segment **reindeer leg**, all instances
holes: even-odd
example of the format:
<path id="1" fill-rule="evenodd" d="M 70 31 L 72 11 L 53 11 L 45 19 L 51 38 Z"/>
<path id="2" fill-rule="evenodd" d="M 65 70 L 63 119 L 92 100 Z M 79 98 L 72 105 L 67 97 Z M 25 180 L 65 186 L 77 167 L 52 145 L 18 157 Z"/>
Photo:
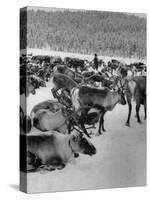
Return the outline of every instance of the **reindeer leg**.
<path id="1" fill-rule="evenodd" d="M 27 171 L 30 172 L 36 172 L 41 165 L 42 164 L 40 159 L 33 153 L 29 151 L 27 153 Z"/>
<path id="2" fill-rule="evenodd" d="M 65 165 L 62 160 L 59 156 L 57 156 L 52 159 L 54 160 L 51 160 L 47 163 L 41 166 L 41 168 L 43 168 L 45 170 L 52 171 L 56 169 L 58 169 L 59 170 L 64 168 L 65 166 Z"/>
<path id="3" fill-rule="evenodd" d="M 136 107 L 136 112 L 137 118 L 137 122 L 141 124 L 143 122 L 141 122 L 139 114 L 140 104 L 137 104 Z"/>
<path id="4" fill-rule="evenodd" d="M 146 105 L 146 98 L 144 101 L 144 109 L 145 115 L 144 119 L 146 120 L 147 116 Z"/>
<path id="5" fill-rule="evenodd" d="M 130 120 L 132 108 L 131 99 L 126 101 L 128 101 L 128 107 L 129 109 L 128 116 L 126 124 L 126 126 L 130 127 Z"/>
<path id="6" fill-rule="evenodd" d="M 102 116 L 102 129 L 105 133 L 106 131 L 104 127 L 104 116 L 106 112 L 104 112 Z"/>
<path id="7" fill-rule="evenodd" d="M 100 136 L 102 134 L 101 130 L 102 124 L 103 119 L 102 121 L 102 115 L 100 116 L 99 127 L 98 132 Z"/>
<path id="8" fill-rule="evenodd" d="M 99 127 L 98 132 L 101 136 L 102 132 L 101 134 L 101 127 L 104 132 L 106 131 L 104 127 L 104 116 L 106 112 L 105 110 L 102 110 L 100 114 L 100 116 Z"/>

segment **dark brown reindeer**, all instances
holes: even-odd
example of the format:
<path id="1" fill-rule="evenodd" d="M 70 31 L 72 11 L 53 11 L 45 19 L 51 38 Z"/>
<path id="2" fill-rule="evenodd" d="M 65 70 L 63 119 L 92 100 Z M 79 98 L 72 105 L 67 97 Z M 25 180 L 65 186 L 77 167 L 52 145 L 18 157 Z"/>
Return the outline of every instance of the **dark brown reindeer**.
<path id="1" fill-rule="evenodd" d="M 136 113 L 137 121 L 138 123 L 142 123 L 139 115 L 140 105 L 144 105 L 145 117 L 146 120 L 146 77 L 140 76 L 136 76 L 138 77 L 133 77 L 132 79 L 128 80 L 126 80 L 126 96 L 129 109 L 128 116 L 126 124 L 128 126 L 130 126 L 130 120 L 132 109 L 132 105 L 131 100 L 134 99 L 136 103 Z"/>

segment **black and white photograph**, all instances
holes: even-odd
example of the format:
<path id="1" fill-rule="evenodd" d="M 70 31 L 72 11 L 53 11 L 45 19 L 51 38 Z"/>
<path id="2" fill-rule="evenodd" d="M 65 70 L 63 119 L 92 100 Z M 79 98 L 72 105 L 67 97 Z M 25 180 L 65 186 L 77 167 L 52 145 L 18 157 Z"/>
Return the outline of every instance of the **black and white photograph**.
<path id="1" fill-rule="evenodd" d="M 146 88 L 147 84 L 147 15 L 144 13 L 134 13 L 109 11 L 95 10 L 41 7 L 28 6 L 20 9 L 20 68 L 20 137 L 20 190 L 27 193 L 34 193 L 72 191 L 116 188 L 129 187 L 146 186 L 146 150 L 147 92 Z"/>

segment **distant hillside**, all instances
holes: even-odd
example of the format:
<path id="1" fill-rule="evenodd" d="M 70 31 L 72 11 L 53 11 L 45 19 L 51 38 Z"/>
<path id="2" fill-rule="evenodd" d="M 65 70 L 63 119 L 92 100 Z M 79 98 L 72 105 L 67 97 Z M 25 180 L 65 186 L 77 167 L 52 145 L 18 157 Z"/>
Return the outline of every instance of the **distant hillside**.
<path id="1" fill-rule="evenodd" d="M 20 15 L 21 22 L 21 31 L 20 29 L 21 42 L 20 44 L 21 48 L 25 48 L 26 46 L 30 48 L 46 48 L 51 50 L 60 51 L 88 54 L 98 53 L 100 55 L 119 56 L 130 57 L 132 56 L 142 58 L 146 57 L 146 18 L 139 18 L 138 16 L 128 15 L 121 13 L 108 12 L 92 11 L 79 11 L 71 12 L 67 10 L 64 11 L 48 12 L 40 10 L 35 11 L 33 10 L 28 10 L 27 15 L 27 24 L 26 21 L 26 11 L 22 11 Z M 26 32 L 27 34 L 27 39 L 26 36 Z"/>

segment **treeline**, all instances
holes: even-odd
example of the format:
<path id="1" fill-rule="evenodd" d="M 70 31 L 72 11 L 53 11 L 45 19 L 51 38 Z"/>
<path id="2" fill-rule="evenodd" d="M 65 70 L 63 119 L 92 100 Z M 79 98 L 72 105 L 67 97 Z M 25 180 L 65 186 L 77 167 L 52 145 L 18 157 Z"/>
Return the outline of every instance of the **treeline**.
<path id="1" fill-rule="evenodd" d="M 26 11 L 20 13 L 20 18 L 24 20 L 22 20 L 20 33 L 21 39 L 21 48 L 25 48 L 26 46 L 30 48 L 46 48 L 51 50 L 71 52 L 87 54 L 91 54 L 96 53 L 99 55 L 120 56 L 129 57 L 133 56 L 137 57 L 142 58 L 146 57 L 146 18 L 140 18 L 136 16 L 131 15 L 127 15 L 123 13 L 106 12 L 94 11 L 74 11 L 74 12 L 67 10 L 64 11 L 48 12 L 40 10 L 36 11 L 32 10 L 27 10 L 27 22 L 25 19 Z M 27 31 L 27 39 L 22 32 Z M 25 29 L 25 25 L 27 25 L 27 30 Z M 27 40 L 27 43 L 24 41 Z"/>

